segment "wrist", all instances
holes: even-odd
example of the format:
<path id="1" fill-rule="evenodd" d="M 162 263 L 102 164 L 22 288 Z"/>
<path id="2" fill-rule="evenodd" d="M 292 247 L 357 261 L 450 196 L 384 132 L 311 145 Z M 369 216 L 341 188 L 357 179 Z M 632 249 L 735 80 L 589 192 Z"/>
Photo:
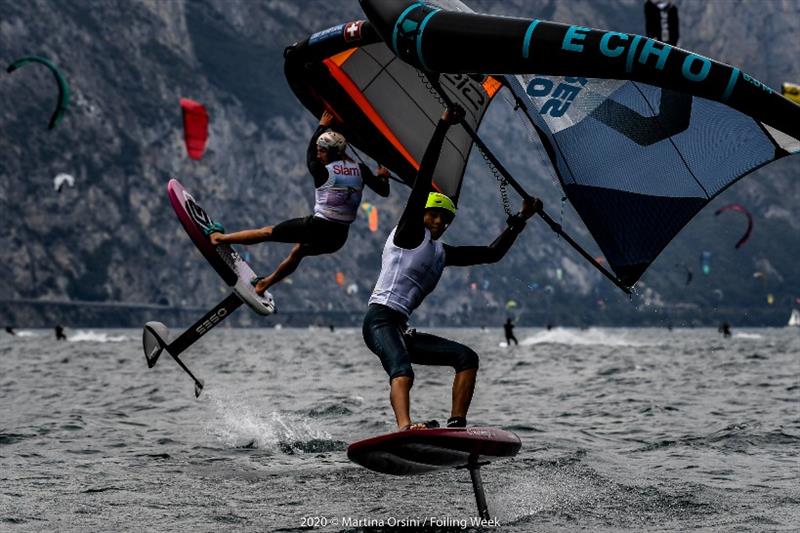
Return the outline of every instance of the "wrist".
<path id="1" fill-rule="evenodd" d="M 526 219 L 521 213 L 517 213 L 508 217 L 506 221 L 509 228 L 516 231 L 521 231 L 524 227 L 526 223 Z"/>

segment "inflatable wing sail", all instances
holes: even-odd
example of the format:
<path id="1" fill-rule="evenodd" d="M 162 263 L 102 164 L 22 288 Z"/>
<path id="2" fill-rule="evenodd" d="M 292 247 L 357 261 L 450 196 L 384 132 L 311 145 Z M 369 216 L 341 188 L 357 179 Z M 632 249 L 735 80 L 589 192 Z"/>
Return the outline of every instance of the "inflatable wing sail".
<path id="1" fill-rule="evenodd" d="M 290 86 L 303 105 L 318 117 L 325 108 L 334 113 L 342 124 L 341 129 L 351 144 L 391 170 L 408 185 L 413 184 L 417 169 L 443 108 L 440 98 L 424 77 L 412 66 L 399 60 L 382 40 L 368 21 L 354 21 L 329 28 L 287 48 L 285 52 L 285 74 Z M 454 74 L 443 76 L 441 83 L 448 96 L 462 105 L 467 111 L 467 122 L 476 129 L 500 84 L 491 77 Z M 461 128 L 452 128 L 449 132 L 434 175 L 434 185 L 440 191 L 457 200 L 472 141 Z M 462 6 L 461 2 L 447 2 L 453 9 Z"/>
<path id="2" fill-rule="evenodd" d="M 538 20 L 507 18 L 450 10 L 438 2 L 423 3 L 400 0 L 361 0 L 362 7 L 375 28 L 398 57 L 423 71 L 455 74 L 488 73 L 507 85 L 544 144 L 566 194 L 604 254 L 620 283 L 631 287 L 674 236 L 714 197 L 741 177 L 774 160 L 800 150 L 800 107 L 739 69 L 640 35 L 605 31 Z"/>

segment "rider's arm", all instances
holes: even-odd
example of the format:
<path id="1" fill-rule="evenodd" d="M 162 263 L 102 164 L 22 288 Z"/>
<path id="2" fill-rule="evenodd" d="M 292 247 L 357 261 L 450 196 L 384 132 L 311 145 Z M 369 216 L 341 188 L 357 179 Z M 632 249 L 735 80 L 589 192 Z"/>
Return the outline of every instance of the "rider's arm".
<path id="1" fill-rule="evenodd" d="M 390 192 L 389 179 L 388 171 L 385 170 L 381 171 L 382 167 L 378 167 L 378 174 L 373 174 L 371 170 L 364 163 L 359 163 L 362 178 L 365 184 L 371 188 L 374 192 L 383 197 L 388 197 Z"/>
<path id="2" fill-rule="evenodd" d="M 413 249 L 419 246 L 424 239 L 425 229 L 423 217 L 428 196 L 432 186 L 433 173 L 436 166 L 445 137 L 450 124 L 443 117 L 438 123 L 424 154 L 411 192 L 394 236 L 394 244 L 399 247 L 407 249 Z"/>
<path id="3" fill-rule="evenodd" d="M 489 246 L 456 246 L 444 245 L 446 266 L 469 266 L 479 264 L 494 263 L 502 259 L 511 247 L 519 234 L 524 228 L 527 220 L 542 208 L 542 201 L 536 198 L 524 199 L 522 211 L 509 217 L 507 221 L 508 226 Z"/>
<path id="4" fill-rule="evenodd" d="M 320 187 L 329 179 L 328 171 L 324 164 L 317 158 L 317 147 L 316 143 L 319 136 L 327 129 L 327 125 L 320 124 L 312 136 L 307 149 L 307 165 L 310 173 L 314 180 L 315 187 Z"/>
<path id="5" fill-rule="evenodd" d="M 524 220 L 520 226 L 515 227 L 509 226 L 488 246 L 458 246 L 444 245 L 445 253 L 445 264 L 448 266 L 469 266 L 473 265 L 495 263 L 504 257 L 524 227 Z"/>

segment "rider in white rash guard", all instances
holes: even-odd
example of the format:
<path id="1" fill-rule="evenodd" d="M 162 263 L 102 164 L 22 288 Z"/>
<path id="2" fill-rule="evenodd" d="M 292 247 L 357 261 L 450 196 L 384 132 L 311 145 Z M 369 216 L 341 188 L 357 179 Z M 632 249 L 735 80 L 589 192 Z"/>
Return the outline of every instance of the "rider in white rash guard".
<path id="1" fill-rule="evenodd" d="M 465 266 L 497 262 L 506 254 L 529 218 L 541 208 L 541 201 L 533 198 L 525 200 L 521 212 L 508 218 L 508 226 L 490 246 L 451 246 L 438 241 L 455 216 L 456 207 L 450 198 L 437 192 L 431 192 L 432 178 L 448 128 L 462 119 L 463 111 L 459 106 L 445 111 L 437 126 L 424 155 L 411 193 L 398 225 L 390 234 L 383 251 L 381 272 L 370 299 L 363 325 L 363 335 L 368 348 L 379 357 L 390 379 L 390 399 L 399 430 L 438 426 L 435 421 L 412 425 L 410 414 L 410 391 L 414 378 L 412 364 L 452 366 L 455 371 L 452 392 L 452 407 L 448 427 L 463 427 L 474 390 L 479 357 L 472 349 L 454 341 L 408 329 L 407 323 L 411 314 L 435 288 L 445 266 Z"/>

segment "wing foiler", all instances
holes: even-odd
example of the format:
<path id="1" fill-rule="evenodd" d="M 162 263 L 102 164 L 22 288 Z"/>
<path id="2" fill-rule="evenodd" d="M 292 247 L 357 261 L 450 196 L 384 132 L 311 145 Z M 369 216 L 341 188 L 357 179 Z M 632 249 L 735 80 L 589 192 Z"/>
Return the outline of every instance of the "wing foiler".
<path id="1" fill-rule="evenodd" d="M 203 380 L 199 379 L 188 368 L 178 356 L 196 341 L 224 320 L 244 303 L 257 313 L 263 315 L 269 315 L 275 312 L 275 304 L 269 292 L 262 296 L 258 295 L 250 282 L 256 276 L 253 270 L 237 251 L 228 245 L 213 246 L 203 231 L 213 226 L 214 222 L 206 212 L 176 179 L 171 179 L 167 188 L 170 202 L 183 227 L 197 248 L 226 284 L 232 288 L 232 292 L 174 340 L 169 341 L 169 330 L 163 323 L 152 321 L 145 324 L 143 332 L 143 348 L 148 368 L 154 367 L 163 351 L 167 351 L 177 363 L 195 381 L 195 396 L 199 397 L 204 385 Z"/>
<path id="2" fill-rule="evenodd" d="M 369 23 L 363 20 L 344 23 L 316 33 L 286 49 L 284 66 L 286 79 L 300 102 L 318 118 L 326 108 L 338 117 L 348 143 L 388 168 L 408 186 L 413 185 L 419 165 L 442 110 L 441 98 L 433 89 L 427 78 L 412 66 L 399 60 Z M 460 103 L 467 110 L 466 123 L 476 129 L 501 84 L 489 76 L 456 75 L 442 76 L 441 85 L 448 98 Z M 473 142 L 465 131 L 452 127 L 448 133 L 434 175 L 434 187 L 457 202 L 465 169 Z"/>
<path id="3" fill-rule="evenodd" d="M 406 0 L 359 0 L 368 19 L 391 53 L 423 74 L 445 102 L 452 97 L 448 91 L 442 91 L 442 79 L 463 76 L 473 79 L 488 74 L 509 90 L 520 113 L 542 140 L 565 194 L 602 250 L 613 275 L 572 241 L 567 241 L 622 289 L 628 291 L 676 234 L 719 193 L 742 177 L 768 163 L 800 150 L 800 107 L 739 68 L 643 36 L 544 21 L 477 14 L 458 1 L 413 2 Z M 476 133 L 478 122 L 461 125 L 509 184 L 523 197 L 528 196 L 523 187 L 508 173 Z M 563 235 L 560 226 L 542 211 L 545 222 Z"/>
<path id="4" fill-rule="evenodd" d="M 326 108 L 338 117 L 351 144 L 394 172 L 405 185 L 413 185 L 420 161 L 440 115 L 442 106 L 448 103 L 459 103 L 467 112 L 463 122 L 464 130 L 453 128 L 449 130 L 434 174 L 433 187 L 457 202 L 465 169 L 472 146 L 476 144 L 497 178 L 506 214 L 512 214 L 507 193 L 507 184 L 521 189 L 483 142 L 474 133 L 497 92 L 503 87 L 502 78 L 472 74 L 445 74 L 433 80 L 409 64 L 399 61 L 387 44 L 383 42 L 370 23 L 365 21 L 353 21 L 322 30 L 285 50 L 285 73 L 287 80 L 301 103 L 317 117 Z M 548 216 L 542 212 L 542 217 L 552 229 L 611 280 L 620 285 L 615 277 L 606 271 Z M 447 0 L 446 4 L 451 9 L 471 11 L 459 0 Z M 627 293 L 629 288 L 619 285 Z"/>

